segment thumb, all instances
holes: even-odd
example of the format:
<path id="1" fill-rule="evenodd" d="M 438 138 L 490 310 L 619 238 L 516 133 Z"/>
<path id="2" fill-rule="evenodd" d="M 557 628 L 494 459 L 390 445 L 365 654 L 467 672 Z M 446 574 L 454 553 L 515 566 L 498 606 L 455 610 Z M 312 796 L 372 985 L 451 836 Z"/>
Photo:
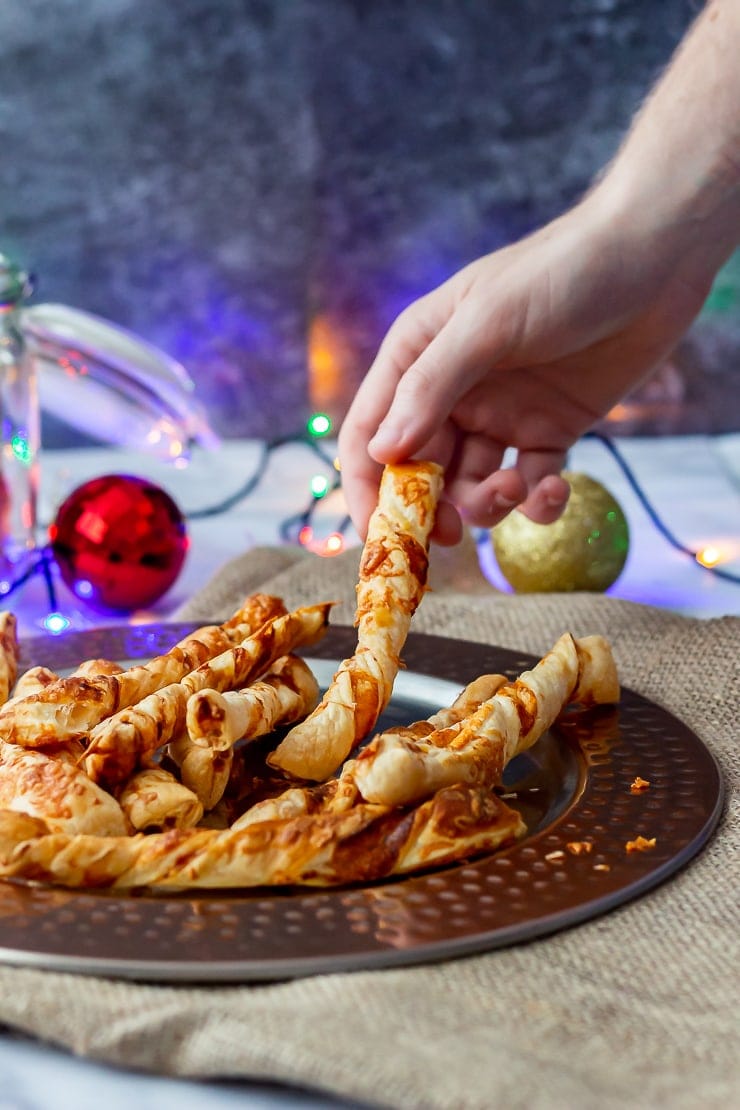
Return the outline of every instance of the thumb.
<path id="1" fill-rule="evenodd" d="M 399 462 L 419 452 L 438 432 L 463 394 L 482 377 L 491 364 L 491 354 L 481 342 L 473 338 L 476 333 L 467 323 L 465 314 L 459 308 L 401 377 L 382 423 L 368 445 L 369 454 L 379 463 Z"/>

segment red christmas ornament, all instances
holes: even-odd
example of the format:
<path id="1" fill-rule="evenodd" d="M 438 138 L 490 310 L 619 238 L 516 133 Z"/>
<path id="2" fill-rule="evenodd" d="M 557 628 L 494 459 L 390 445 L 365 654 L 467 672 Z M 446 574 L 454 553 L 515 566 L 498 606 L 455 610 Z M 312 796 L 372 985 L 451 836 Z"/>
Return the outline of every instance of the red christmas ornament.
<path id="1" fill-rule="evenodd" d="M 96 608 L 126 611 L 149 605 L 162 596 L 175 581 L 182 567 L 188 547 L 188 539 L 182 514 L 170 496 L 155 484 L 134 476 L 113 474 L 90 480 L 79 487 L 63 502 L 49 531 L 52 548 L 63 580 L 78 597 Z"/>

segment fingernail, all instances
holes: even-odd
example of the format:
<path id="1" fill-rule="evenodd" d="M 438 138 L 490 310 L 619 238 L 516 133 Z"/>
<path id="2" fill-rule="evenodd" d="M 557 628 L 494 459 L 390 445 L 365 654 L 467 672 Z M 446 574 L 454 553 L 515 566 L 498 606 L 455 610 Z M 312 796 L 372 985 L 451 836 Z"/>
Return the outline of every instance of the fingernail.
<path id="1" fill-rule="evenodd" d="M 495 493 L 493 500 L 494 508 L 510 509 L 514 508 L 518 503 L 517 499 L 512 499 L 501 493 Z"/>
<path id="2" fill-rule="evenodd" d="M 403 436 L 403 428 L 397 425 L 383 423 L 370 441 L 370 447 L 384 449 L 398 446 Z"/>

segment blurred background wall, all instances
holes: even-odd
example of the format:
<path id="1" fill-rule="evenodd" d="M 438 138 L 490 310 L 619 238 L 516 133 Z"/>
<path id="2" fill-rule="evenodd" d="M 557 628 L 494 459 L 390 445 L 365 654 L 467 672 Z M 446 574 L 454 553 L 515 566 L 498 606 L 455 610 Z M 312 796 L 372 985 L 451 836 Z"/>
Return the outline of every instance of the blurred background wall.
<path id="1" fill-rule="evenodd" d="M 476 256 L 511 241 L 555 215 L 577 198 L 616 149 L 632 115 L 700 6 L 689 0 L 51 0 L 4 0 L 0 5 L 0 248 L 38 275 L 38 301 L 60 301 L 103 315 L 141 334 L 187 364 L 215 427 L 224 436 L 293 434 L 317 407 L 339 419 L 387 327 L 404 306 Z M 614 415 L 617 431 L 719 431 L 740 429 L 740 269 L 735 258 L 723 271 L 703 315 L 669 363 L 634 401 Z"/>

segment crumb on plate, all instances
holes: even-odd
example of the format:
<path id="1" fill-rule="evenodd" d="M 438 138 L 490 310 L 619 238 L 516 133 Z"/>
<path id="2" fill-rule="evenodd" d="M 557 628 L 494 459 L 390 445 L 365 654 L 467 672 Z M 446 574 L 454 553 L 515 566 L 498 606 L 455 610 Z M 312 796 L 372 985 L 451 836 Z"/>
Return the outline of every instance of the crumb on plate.
<path id="1" fill-rule="evenodd" d="M 590 841 L 574 841 L 566 844 L 566 847 L 569 852 L 574 855 L 588 854 L 592 851 L 593 845 Z"/>
<path id="2" fill-rule="evenodd" d="M 656 845 L 656 837 L 646 838 L 639 834 L 635 839 L 627 842 L 625 846 L 627 853 L 647 851 L 653 849 Z"/>

